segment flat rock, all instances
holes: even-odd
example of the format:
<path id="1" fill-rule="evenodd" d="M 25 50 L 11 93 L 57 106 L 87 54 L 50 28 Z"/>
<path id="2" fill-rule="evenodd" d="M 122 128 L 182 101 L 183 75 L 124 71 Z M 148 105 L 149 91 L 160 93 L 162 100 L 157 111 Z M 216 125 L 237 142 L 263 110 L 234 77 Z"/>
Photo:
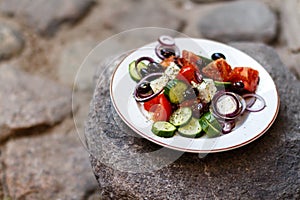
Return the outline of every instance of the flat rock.
<path id="1" fill-rule="evenodd" d="M 0 4 L 0 11 L 5 14 L 9 16 L 14 16 L 21 20 L 36 31 L 46 36 L 52 36 L 62 24 L 67 23 L 73 23 L 77 21 L 87 13 L 89 9 L 93 4 L 93 0 L 50 0 L 52 1 L 44 0 L 34 0 L 36 1 L 28 0 L 19 1 L 17 0 L 3 0 Z"/>
<path id="2" fill-rule="evenodd" d="M 274 39 L 277 33 L 277 20 L 275 15 L 269 8 L 266 4 L 258 1 L 236 1 L 223 5 L 212 11 L 205 16 L 202 16 L 199 23 L 199 30 L 202 35 L 207 38 L 215 40 L 224 42 L 237 41 L 247 41 L 270 42 Z"/>
<path id="3" fill-rule="evenodd" d="M 243 147 L 226 152 L 203 155 L 177 152 L 160 147 L 138 136 L 121 121 L 113 107 L 109 95 L 109 80 L 104 81 L 96 88 L 90 108 L 90 113 L 86 125 L 86 138 L 87 144 L 92 154 L 91 161 L 94 172 L 102 192 L 102 199 L 300 199 L 299 159 L 300 143 L 299 119 L 300 83 L 283 65 L 274 49 L 262 44 L 252 43 L 236 43 L 232 45 L 246 52 L 263 65 L 273 78 L 277 86 L 281 101 L 279 114 L 274 124 L 261 138 Z M 110 76 L 111 71 L 106 74 Z"/>
<path id="4" fill-rule="evenodd" d="M 74 129 L 73 121 L 70 117 L 68 120 L 53 129 L 46 132 L 42 135 L 31 136 L 8 141 L 3 152 L 3 161 L 6 167 L 3 172 L 5 176 L 1 177 L 5 184 L 6 195 L 7 199 L 68 199 L 77 200 L 86 199 L 97 190 L 97 183 L 93 175 L 87 152 L 83 147 L 78 138 Z"/>
<path id="5" fill-rule="evenodd" d="M 18 130 L 26 129 L 43 125 L 48 125 L 50 126 L 58 122 L 71 113 L 72 108 L 71 103 L 71 90 L 60 85 L 50 80 L 28 74 L 11 66 L 6 65 L 0 67 L 0 113 L 1 111 L 0 120 L 0 141 L 6 138 Z"/>
<path id="6" fill-rule="evenodd" d="M 180 30 L 182 27 L 184 22 L 180 17 L 175 15 L 170 12 L 169 8 L 170 4 L 165 1 L 158 1 L 160 2 L 153 1 L 149 1 L 141 0 L 143 1 L 129 0 L 123 2 L 125 2 L 120 9 L 114 9 L 120 7 L 120 2 L 117 0 L 109 0 L 111 1 L 106 1 L 101 4 L 103 12 L 101 14 L 105 26 L 110 28 L 118 32 L 125 31 L 133 28 L 154 27 L 161 27 L 170 29 L 175 30 Z"/>
<path id="7" fill-rule="evenodd" d="M 76 89 L 85 90 L 93 88 L 93 77 L 95 73 L 97 67 L 98 59 L 94 57 L 90 59 L 84 63 L 85 59 L 93 49 L 93 48 L 97 46 L 98 42 L 88 39 L 82 39 L 77 41 L 73 41 L 65 46 L 60 54 L 60 58 L 58 66 L 58 75 L 60 82 L 71 87 L 76 86 Z"/>
<path id="8" fill-rule="evenodd" d="M 284 39 L 287 43 L 288 46 L 290 50 L 296 52 L 300 52 L 300 40 L 299 36 L 300 26 L 300 1 L 296 0 L 288 0 L 290 1 L 281 2 L 281 18 L 282 16 L 281 22 L 283 35 Z"/>
<path id="9" fill-rule="evenodd" d="M 193 2 L 198 3 L 211 3 L 221 1 L 232 1 L 230 0 L 192 0 Z"/>
<path id="10" fill-rule="evenodd" d="M 0 60 L 6 59 L 11 57 L 17 54 L 23 49 L 24 45 L 24 41 L 23 37 L 21 33 L 10 26 L 1 22 L 0 23 Z"/>

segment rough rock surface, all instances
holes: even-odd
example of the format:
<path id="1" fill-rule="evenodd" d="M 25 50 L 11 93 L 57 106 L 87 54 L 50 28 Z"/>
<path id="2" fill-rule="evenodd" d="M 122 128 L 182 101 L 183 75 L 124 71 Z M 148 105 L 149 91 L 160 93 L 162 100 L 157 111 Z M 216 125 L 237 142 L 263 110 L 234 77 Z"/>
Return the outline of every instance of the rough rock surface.
<path id="1" fill-rule="evenodd" d="M 30 128 L 42 125 L 52 125 L 62 120 L 67 115 L 71 114 L 71 90 L 63 87 L 50 80 L 28 74 L 9 65 L 0 66 L 0 141 L 7 138 L 11 134 L 18 130 Z"/>
<path id="2" fill-rule="evenodd" d="M 3 153 L 5 169 L 5 177 L 2 177 L 6 186 L 6 195 L 13 199 L 72 199 L 76 200 L 85 199 L 95 191 L 97 190 L 97 183 L 93 176 L 91 167 L 89 161 L 87 152 L 79 141 L 74 128 L 72 119 L 68 119 L 65 123 L 47 131 L 46 134 L 34 136 L 15 139 L 8 142 Z"/>
<path id="3" fill-rule="evenodd" d="M 24 41 L 21 33 L 10 26 L 4 23 L 0 22 L 0 60 L 6 59 L 12 57 L 12 56 L 17 54 L 23 49 L 24 45 Z"/>
<path id="4" fill-rule="evenodd" d="M 24 20 L 25 23 L 43 35 L 52 36 L 56 32 L 60 25 L 67 22 L 69 23 L 73 23 L 80 19 L 89 9 L 93 4 L 93 0 L 50 0 L 52 1 L 44 0 L 34 0 L 36 1 L 28 0 L 21 0 L 23 1 L 15 0 L 3 0 L 0 4 L 0 11 L 5 14 L 11 16 L 15 16 L 21 20 Z"/>
<path id="5" fill-rule="evenodd" d="M 111 104 L 108 88 L 109 82 L 103 82 L 95 91 L 86 128 L 87 143 L 94 156 L 91 157 L 92 166 L 102 191 L 102 199 L 300 199 L 299 161 L 300 139 L 299 129 L 300 125 L 299 105 L 300 97 L 300 82 L 290 73 L 284 67 L 278 56 L 273 49 L 262 44 L 250 43 L 235 43 L 234 46 L 246 52 L 262 64 L 271 75 L 276 83 L 281 100 L 281 104 L 279 114 L 273 126 L 259 139 L 241 148 L 227 152 L 210 154 L 203 158 L 196 154 L 185 153 L 179 159 L 165 167 L 156 171 L 143 172 L 173 155 L 179 152 L 169 150 L 149 160 L 147 152 L 152 152 L 161 148 L 135 134 L 121 121 Z M 140 173 L 126 172 L 135 169 L 142 168 Z M 136 157 L 135 162 L 129 159 L 133 156 Z"/>
<path id="6" fill-rule="evenodd" d="M 300 52 L 300 39 L 299 35 L 300 29 L 300 1 L 296 0 L 289 0 L 285 2 L 283 2 L 281 7 L 282 11 L 282 20 L 281 18 L 282 28 L 283 34 L 286 41 L 290 50 L 297 52 Z M 289 14 L 294 12 L 294 15 Z"/>
<path id="7" fill-rule="evenodd" d="M 275 14 L 264 4 L 258 1 L 234 1 L 236 2 L 231 2 L 212 11 L 205 16 L 200 19 L 199 26 L 199 31 L 204 37 L 224 42 L 237 41 L 248 41 L 271 42 L 276 35 L 277 29 L 277 22 Z"/>
<path id="8" fill-rule="evenodd" d="M 170 29 L 175 30 L 181 30 L 184 24 L 183 20 L 177 15 L 172 14 L 170 11 L 170 3 L 163 1 L 149 1 L 143 0 L 139 1 L 131 0 L 127 0 L 125 4 L 123 4 L 121 9 L 117 10 L 111 8 L 119 7 L 120 3 L 118 0 L 111 0 L 111 1 L 103 3 L 103 11 L 102 15 L 105 26 L 110 28 L 116 30 L 117 32 L 126 31 L 133 28 L 152 27 L 161 27 Z"/>

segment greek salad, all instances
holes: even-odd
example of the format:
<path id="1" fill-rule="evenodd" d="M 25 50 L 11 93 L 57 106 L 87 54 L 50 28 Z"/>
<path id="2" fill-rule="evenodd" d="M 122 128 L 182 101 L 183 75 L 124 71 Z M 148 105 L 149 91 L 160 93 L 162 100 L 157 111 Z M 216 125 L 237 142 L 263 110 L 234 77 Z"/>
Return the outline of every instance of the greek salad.
<path id="1" fill-rule="evenodd" d="M 259 82 L 259 72 L 251 67 L 237 66 L 232 67 L 226 60 L 225 54 L 219 52 L 213 53 L 210 58 L 204 57 L 193 52 L 184 49 L 180 52 L 179 47 L 175 45 L 175 40 L 169 36 L 160 36 L 154 51 L 160 60 L 145 56 L 132 61 L 129 65 L 129 74 L 133 81 L 137 82 L 133 95 L 135 99 L 146 112 L 150 115 L 153 122 L 151 130 L 155 135 L 166 138 L 172 137 L 176 134 L 186 137 L 196 138 L 206 135 L 209 137 L 215 137 L 229 133 L 235 128 L 235 125 L 241 115 L 246 112 L 257 112 L 263 110 L 266 105 L 264 99 L 255 93 Z"/>

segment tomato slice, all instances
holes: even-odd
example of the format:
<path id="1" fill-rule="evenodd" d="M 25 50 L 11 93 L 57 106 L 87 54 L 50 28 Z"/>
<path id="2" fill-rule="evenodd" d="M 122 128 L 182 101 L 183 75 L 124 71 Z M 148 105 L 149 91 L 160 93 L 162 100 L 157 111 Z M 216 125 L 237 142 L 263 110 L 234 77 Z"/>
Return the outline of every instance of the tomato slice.
<path id="1" fill-rule="evenodd" d="M 235 67 L 232 71 L 229 78 L 229 81 L 234 82 L 242 81 L 244 85 L 244 89 L 250 92 L 255 92 L 256 89 L 259 81 L 259 73 L 257 70 L 247 67 Z"/>
<path id="2" fill-rule="evenodd" d="M 168 121 L 172 113 L 172 108 L 171 104 L 165 96 L 164 94 L 159 94 L 159 95 L 148 101 L 144 103 L 144 109 L 150 112 L 153 112 L 153 120 L 156 121 Z"/>
<path id="3" fill-rule="evenodd" d="M 227 61 L 223 59 L 219 59 L 212 62 L 202 69 L 202 73 L 206 76 L 216 81 L 228 81 L 230 74 L 232 70 L 231 66 L 226 62 Z"/>
<path id="4" fill-rule="evenodd" d="M 193 80 L 193 82 L 198 83 L 199 83 L 199 81 L 197 77 L 197 73 L 200 74 L 200 70 L 199 72 L 198 68 L 191 64 L 188 64 L 184 66 L 180 69 L 179 73 L 176 78 L 183 81 L 187 82 L 189 85 Z"/>

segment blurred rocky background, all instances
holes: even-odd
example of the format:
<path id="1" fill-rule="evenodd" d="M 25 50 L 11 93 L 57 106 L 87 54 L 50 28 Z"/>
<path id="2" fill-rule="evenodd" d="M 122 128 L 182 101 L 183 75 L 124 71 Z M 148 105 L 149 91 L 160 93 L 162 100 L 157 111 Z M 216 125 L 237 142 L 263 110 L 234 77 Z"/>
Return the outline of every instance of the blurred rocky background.
<path id="1" fill-rule="evenodd" d="M 108 0 L 0 0 L 0 199 L 97 199 L 101 198 L 97 183 L 92 172 L 89 160 L 89 156 L 78 136 L 75 127 L 72 114 L 72 95 L 73 85 L 76 73 L 84 59 L 97 44 L 115 34 L 132 28 L 145 27 L 160 27 L 172 29 L 183 33 L 191 37 L 199 38 L 203 37 L 223 42 L 242 41 L 265 43 L 275 48 L 287 68 L 299 79 L 300 73 L 300 0 L 294 0 L 183 0 Z M 77 117 L 77 128 L 82 129 L 85 118 L 82 108 L 89 104 L 89 98 L 91 81 L 89 76 L 83 77 L 79 80 L 82 87 L 74 88 L 82 97 L 73 108 Z"/>

